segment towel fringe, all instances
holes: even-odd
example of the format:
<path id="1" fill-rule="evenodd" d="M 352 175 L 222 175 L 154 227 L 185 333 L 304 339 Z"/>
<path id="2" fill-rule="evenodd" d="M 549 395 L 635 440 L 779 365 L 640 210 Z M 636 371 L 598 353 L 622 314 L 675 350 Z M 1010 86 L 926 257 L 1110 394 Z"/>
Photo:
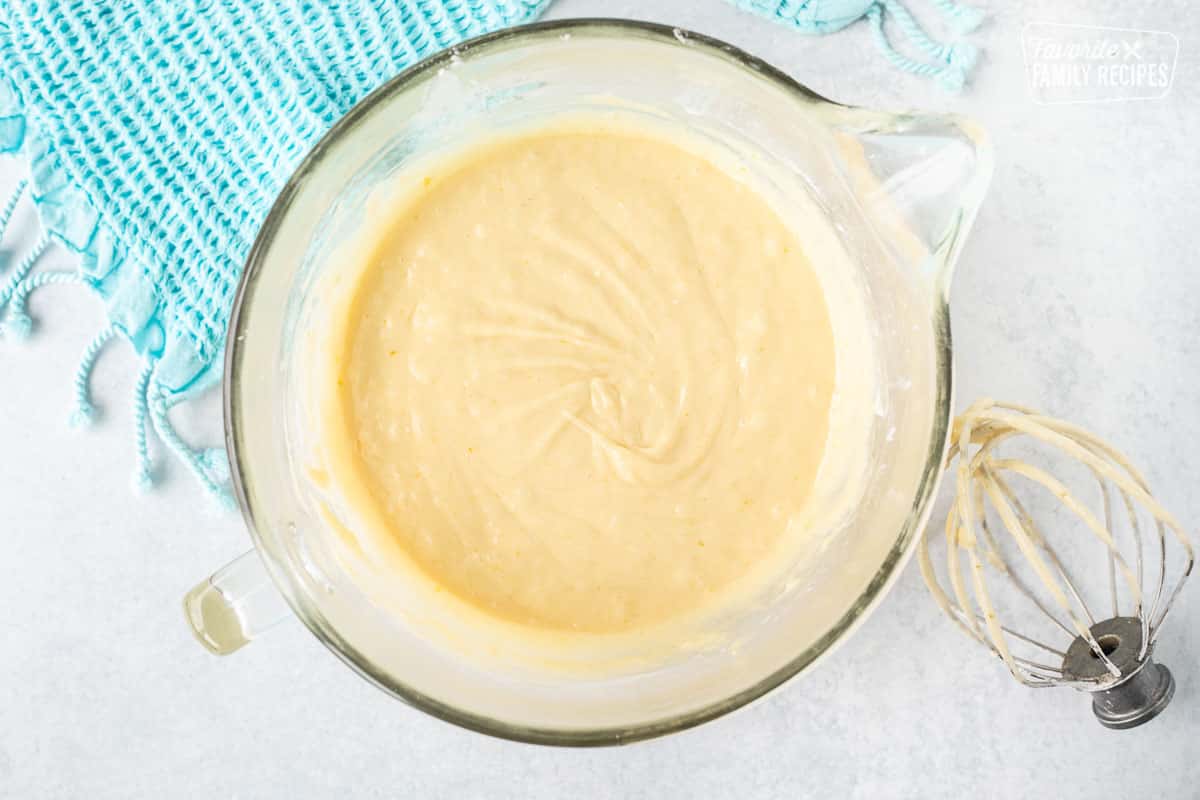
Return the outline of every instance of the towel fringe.
<path id="1" fill-rule="evenodd" d="M 148 410 L 148 399 L 151 378 L 155 364 L 154 358 L 146 358 L 135 383 L 133 408 L 135 460 L 134 487 L 139 492 L 149 491 L 155 483 L 155 476 L 151 459 L 149 454 L 147 422 Z"/>
<path id="2" fill-rule="evenodd" d="M 77 272 L 57 270 L 53 271 L 44 271 L 25 278 L 15 285 L 9 303 L 8 318 L 5 330 L 16 339 L 28 338 L 32 330 L 32 320 L 27 311 L 27 304 L 29 296 L 32 292 L 44 286 L 54 284 L 69 284 L 90 285 L 86 278 Z"/>
<path id="3" fill-rule="evenodd" d="M 74 375 L 75 408 L 70 418 L 71 427 L 79 428 L 88 426 L 95 420 L 97 411 L 90 398 L 90 379 L 99 357 L 105 346 L 119 331 L 115 324 L 109 324 L 98 333 L 87 346 Z"/>
<path id="4" fill-rule="evenodd" d="M 150 428 L 168 450 L 179 458 L 197 478 L 205 489 L 223 508 L 236 507 L 229 487 L 230 477 L 228 462 L 223 448 L 194 448 L 184 441 L 168 418 L 167 410 L 180 399 L 164 391 L 153 379 L 159 356 L 150 352 L 144 355 L 133 389 L 133 430 L 135 461 L 133 484 L 138 491 L 147 491 L 157 482 L 157 472 L 149 447 Z M 29 297 L 44 286 L 65 284 L 95 287 L 95 282 L 78 270 L 34 270 L 54 240 L 43 227 L 43 232 L 17 265 L 4 279 L 0 292 L 0 329 L 10 339 L 23 340 L 33 332 L 33 321 L 28 312 Z M 120 334 L 128 338 L 123 328 L 114 321 L 97 332 L 85 348 L 73 378 L 74 408 L 68 421 L 72 427 L 86 427 L 97 417 L 97 410 L 91 399 L 90 382 L 97 361 L 109 342 Z M 18 205 L 29 189 L 30 179 L 22 179 L 0 208 L 0 240 L 5 233 Z"/>
<path id="5" fill-rule="evenodd" d="M 947 90 L 956 92 L 963 88 L 978 59 L 978 50 L 967 42 L 944 43 L 934 39 L 924 30 L 901 0 L 879 0 L 866 12 L 877 44 L 891 64 L 904 71 L 921 76 L 934 78 Z M 951 0 L 936 0 L 937 7 L 960 32 L 967 32 L 979 26 L 984 13 L 977 9 L 959 5 Z M 897 51 L 887 37 L 884 27 L 884 15 L 891 15 L 909 43 L 934 60 L 930 62 L 919 61 Z"/>
<path id="6" fill-rule="evenodd" d="M 50 243 L 49 236 L 43 232 L 30 250 L 17 266 L 0 291 L 0 311 L 4 311 L 18 288 L 26 277 L 34 267 L 41 256 L 46 250 Z"/>
<path id="7" fill-rule="evenodd" d="M 200 449 L 188 445 L 178 433 L 168 416 L 169 401 L 163 394 L 155 392 L 152 386 L 148 389 L 147 404 L 152 424 L 160 441 L 186 465 L 214 499 L 224 507 L 230 509 L 236 508 L 232 493 L 220 482 L 229 478 L 227 461 L 222 450 L 219 458 L 212 453 L 216 448 Z M 220 463 L 226 465 L 223 471 L 219 468 Z"/>
<path id="8" fill-rule="evenodd" d="M 2 237 L 15 211 L 17 205 L 28 185 L 28 179 L 23 178 L 19 182 L 0 211 L 0 237 Z"/>

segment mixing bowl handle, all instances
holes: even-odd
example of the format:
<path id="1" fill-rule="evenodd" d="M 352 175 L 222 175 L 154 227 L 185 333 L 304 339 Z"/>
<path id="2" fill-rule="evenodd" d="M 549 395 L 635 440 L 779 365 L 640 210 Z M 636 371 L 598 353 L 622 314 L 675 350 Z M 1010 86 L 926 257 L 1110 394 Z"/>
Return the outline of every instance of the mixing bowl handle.
<path id="1" fill-rule="evenodd" d="M 256 551 L 250 550 L 222 568 L 188 592 L 183 601 L 185 616 L 198 641 L 209 651 L 218 655 L 227 655 L 237 650 L 291 614 L 289 608 L 272 583 Z"/>

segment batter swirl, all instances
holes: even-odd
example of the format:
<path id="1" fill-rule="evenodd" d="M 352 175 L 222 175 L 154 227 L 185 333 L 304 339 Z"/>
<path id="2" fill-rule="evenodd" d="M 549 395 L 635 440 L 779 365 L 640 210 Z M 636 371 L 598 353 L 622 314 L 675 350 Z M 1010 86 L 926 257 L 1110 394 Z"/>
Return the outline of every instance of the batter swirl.
<path id="1" fill-rule="evenodd" d="M 707 605 L 792 537 L 825 451 L 835 374 L 834 342 L 821 288 L 795 233 L 751 186 L 665 137 L 598 129 L 529 134 L 479 150 L 427 178 L 414 200 L 398 209 L 357 280 L 345 327 L 336 397 L 346 458 L 329 464 L 336 480 L 363 483 L 395 542 L 440 585 L 494 615 L 529 626 L 591 632 L 625 631 Z"/>

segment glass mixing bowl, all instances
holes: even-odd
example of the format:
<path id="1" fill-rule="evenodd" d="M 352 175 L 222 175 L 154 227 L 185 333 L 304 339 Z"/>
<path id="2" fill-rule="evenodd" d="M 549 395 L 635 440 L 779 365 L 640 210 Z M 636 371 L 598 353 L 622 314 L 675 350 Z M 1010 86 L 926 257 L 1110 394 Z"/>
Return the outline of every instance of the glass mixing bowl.
<path id="1" fill-rule="evenodd" d="M 496 736 L 546 744 L 591 745 L 625 742 L 677 731 L 739 708 L 807 669 L 860 623 L 896 578 L 924 524 L 944 456 L 951 405 L 951 358 L 947 298 L 949 274 L 990 175 L 990 150 L 974 124 L 953 116 L 887 114 L 832 104 L 761 61 L 719 41 L 668 27 L 618 20 L 575 20 L 532 25 L 475 39 L 416 65 L 368 96 L 322 138 L 286 185 L 258 235 L 245 269 L 233 313 L 225 373 L 226 429 L 235 487 L 256 549 L 197 586 L 184 601 L 189 620 L 201 642 L 216 652 L 232 652 L 286 613 L 294 613 L 338 658 L 384 691 L 444 720 Z M 311 445 L 303 399 L 304 335 L 320 323 L 321 281 L 342 263 L 334 255 L 361 214 L 368 195 L 415 161 L 481 127 L 497 130 L 553 113 L 630 107 L 757 153 L 777 178 L 795 181 L 827 217 L 851 260 L 873 332 L 879 390 L 873 399 L 867 474 L 845 524 L 825 537 L 819 557 L 795 565 L 761 602 L 722 618 L 723 636 L 609 672 L 525 667 L 475 642 L 430 635 L 428 621 L 374 603 L 336 552 L 337 537 L 305 455 Z"/>

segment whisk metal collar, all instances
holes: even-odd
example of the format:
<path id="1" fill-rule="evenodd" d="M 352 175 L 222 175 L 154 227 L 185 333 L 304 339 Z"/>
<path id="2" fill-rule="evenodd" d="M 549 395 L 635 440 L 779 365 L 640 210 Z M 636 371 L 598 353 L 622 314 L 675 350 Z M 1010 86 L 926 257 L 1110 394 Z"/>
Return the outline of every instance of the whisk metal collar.
<path id="1" fill-rule="evenodd" d="M 1173 696 L 1175 685 L 1173 677 L 1167 668 L 1154 662 L 1148 648 L 1143 649 L 1143 624 L 1137 617 L 1115 617 L 1100 622 L 1090 628 L 1091 635 L 1109 661 L 1120 671 L 1120 678 L 1113 679 L 1104 662 L 1086 638 L 1078 635 L 1065 653 L 1062 666 L 1063 677 L 1069 680 L 1095 682 L 1095 688 L 1091 690 L 1094 714 L 1104 726 L 1114 729 L 1127 729 L 1143 724 L 1158 715 L 1168 704 Z"/>

